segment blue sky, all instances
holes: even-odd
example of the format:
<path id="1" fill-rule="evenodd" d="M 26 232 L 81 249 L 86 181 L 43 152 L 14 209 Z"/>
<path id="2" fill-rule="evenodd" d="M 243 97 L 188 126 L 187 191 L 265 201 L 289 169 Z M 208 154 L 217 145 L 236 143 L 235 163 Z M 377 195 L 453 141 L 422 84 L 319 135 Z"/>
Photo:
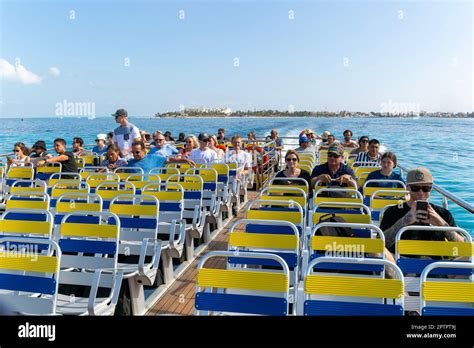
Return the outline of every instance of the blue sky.
<path id="1" fill-rule="evenodd" d="M 229 107 L 233 109 L 327 110 L 380 111 L 385 104 L 397 105 L 410 104 L 427 111 L 473 111 L 473 36 L 473 1 L 220 1 L 10 1 L 0 0 L 0 117 L 52 116 L 63 101 L 93 103 L 96 115 L 108 115 L 119 107 L 126 107 L 130 114 L 147 116 L 159 112 L 178 110 L 180 106 Z"/>

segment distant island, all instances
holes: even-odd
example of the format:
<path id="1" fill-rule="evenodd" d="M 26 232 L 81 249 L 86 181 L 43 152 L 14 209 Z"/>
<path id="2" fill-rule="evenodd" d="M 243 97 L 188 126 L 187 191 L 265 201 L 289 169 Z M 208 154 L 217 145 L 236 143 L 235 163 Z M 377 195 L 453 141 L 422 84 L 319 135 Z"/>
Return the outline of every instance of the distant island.
<path id="1" fill-rule="evenodd" d="M 404 110 L 400 106 L 397 110 L 396 106 L 390 105 L 389 111 L 383 112 L 367 112 L 341 111 L 337 112 L 321 111 L 296 111 L 262 110 L 232 111 L 228 108 L 187 108 L 180 111 L 174 111 L 162 113 L 157 113 L 153 116 L 163 118 L 181 118 L 204 117 L 214 117 L 218 118 L 227 117 L 358 117 L 362 118 L 371 117 L 411 117 L 409 118 L 424 117 L 455 118 L 474 118 L 474 112 L 469 112 L 465 113 L 461 112 L 456 113 L 450 112 L 438 112 L 412 111 Z"/>

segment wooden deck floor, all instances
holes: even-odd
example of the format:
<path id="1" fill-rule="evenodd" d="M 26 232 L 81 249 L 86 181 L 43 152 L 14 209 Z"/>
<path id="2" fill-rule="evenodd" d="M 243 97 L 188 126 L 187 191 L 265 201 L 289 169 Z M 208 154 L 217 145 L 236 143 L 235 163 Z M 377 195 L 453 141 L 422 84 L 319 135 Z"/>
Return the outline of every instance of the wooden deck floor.
<path id="1" fill-rule="evenodd" d="M 219 250 L 227 250 L 228 232 L 229 228 L 235 220 L 243 218 L 246 205 L 256 197 L 258 193 L 254 191 L 248 191 L 248 202 L 238 213 L 237 217 L 234 217 L 210 243 L 201 255 L 195 259 L 187 269 L 171 286 L 150 310 L 145 315 L 194 315 L 195 282 L 197 273 L 197 265 L 202 255 L 205 255 L 208 251 Z M 215 258 L 206 263 L 209 267 L 218 268 L 225 268 L 225 259 L 221 258 Z"/>

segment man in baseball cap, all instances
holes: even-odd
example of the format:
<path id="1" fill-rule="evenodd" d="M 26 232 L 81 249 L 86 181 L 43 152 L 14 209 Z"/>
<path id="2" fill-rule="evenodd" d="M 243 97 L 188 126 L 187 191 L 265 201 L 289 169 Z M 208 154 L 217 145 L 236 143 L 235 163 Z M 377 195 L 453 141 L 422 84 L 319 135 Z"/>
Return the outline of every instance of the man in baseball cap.
<path id="1" fill-rule="evenodd" d="M 122 157 L 126 159 L 131 159 L 131 152 L 132 144 L 137 141 L 141 141 L 141 136 L 138 127 L 137 127 L 128 121 L 128 114 L 127 110 L 123 109 L 119 109 L 111 116 L 115 117 L 116 123 L 121 125 L 115 129 L 112 140 L 114 144 L 118 146 L 121 152 Z"/>
<path id="2" fill-rule="evenodd" d="M 343 149 L 339 144 L 335 144 L 328 148 L 328 159 L 326 163 L 316 166 L 311 173 L 311 184 L 314 189 L 316 183 L 324 183 L 329 185 L 348 186 L 357 188 L 357 184 L 355 179 L 355 175 L 352 169 L 347 165 L 343 163 L 344 158 L 343 155 Z"/>
<path id="3" fill-rule="evenodd" d="M 209 167 L 211 163 L 215 163 L 218 158 L 216 152 L 209 147 L 210 137 L 207 132 L 201 132 L 198 137 L 200 147 L 191 151 L 190 156 L 189 154 L 189 159 L 196 163 L 202 164 L 206 164 L 207 167 Z"/>
<path id="4" fill-rule="evenodd" d="M 45 142 L 43 140 L 39 140 L 34 143 L 34 144 L 31 149 L 32 151 L 29 156 L 30 158 L 31 163 L 35 166 L 36 166 L 38 161 L 53 157 L 52 154 L 48 153 L 47 151 Z"/>
<path id="5" fill-rule="evenodd" d="M 298 152 L 305 153 L 303 152 L 315 153 L 316 149 L 315 147 L 311 145 L 310 140 L 307 135 L 303 134 L 299 136 L 299 147 L 294 150 L 297 152 Z"/>
<path id="6" fill-rule="evenodd" d="M 456 226 L 453 216 L 447 209 L 428 202 L 433 186 L 433 177 L 431 172 L 426 167 L 418 167 L 408 171 L 406 181 L 409 194 L 409 198 L 407 202 L 389 207 L 385 212 L 379 227 L 384 231 L 386 246 L 393 253 L 395 249 L 395 239 L 396 235 L 401 228 L 412 225 L 452 227 Z M 444 231 L 418 231 L 414 230 L 408 231 L 402 235 L 402 239 L 443 241 L 447 239 L 451 241 L 463 241 L 463 237 L 448 228 Z"/>

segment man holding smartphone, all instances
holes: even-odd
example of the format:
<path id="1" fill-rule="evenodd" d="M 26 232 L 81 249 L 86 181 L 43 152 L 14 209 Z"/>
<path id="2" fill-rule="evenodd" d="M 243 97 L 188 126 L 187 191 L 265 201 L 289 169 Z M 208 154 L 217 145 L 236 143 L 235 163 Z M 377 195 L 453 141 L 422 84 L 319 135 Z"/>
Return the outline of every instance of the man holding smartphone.
<path id="1" fill-rule="evenodd" d="M 428 202 L 432 188 L 433 182 L 433 178 L 431 172 L 426 168 L 422 167 L 418 167 L 409 171 L 407 175 L 407 188 L 410 193 L 410 197 L 408 201 L 402 204 L 390 207 L 385 211 L 380 226 L 385 235 L 386 248 L 394 252 L 396 234 L 402 228 L 409 225 L 434 226 L 456 226 L 453 216 L 449 211 L 441 207 Z M 403 235 L 403 239 L 444 241 L 446 239 L 452 241 L 463 241 L 462 237 L 454 231 L 437 232 L 429 231 L 415 231 L 408 231 Z"/>

